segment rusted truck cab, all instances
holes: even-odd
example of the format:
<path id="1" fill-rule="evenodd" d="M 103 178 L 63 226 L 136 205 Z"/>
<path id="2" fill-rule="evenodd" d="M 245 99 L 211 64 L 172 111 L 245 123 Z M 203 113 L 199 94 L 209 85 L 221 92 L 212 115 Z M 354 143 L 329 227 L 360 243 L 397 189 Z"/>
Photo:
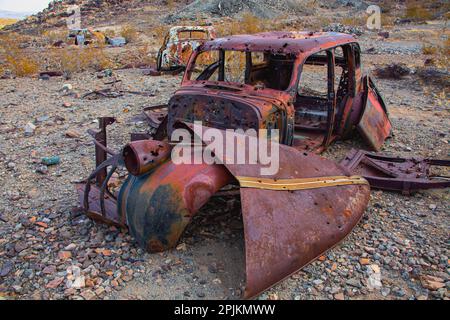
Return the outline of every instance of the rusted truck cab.
<path id="1" fill-rule="evenodd" d="M 238 35 L 209 41 L 199 46 L 192 55 L 188 63 L 181 87 L 170 100 L 168 111 L 168 136 L 178 121 L 202 121 L 203 125 L 221 129 L 279 129 L 280 143 L 304 150 L 320 152 L 337 139 L 349 137 L 356 127 L 372 149 L 378 150 L 392 131 L 385 104 L 373 82 L 368 76 L 364 76 L 361 69 L 360 48 L 354 37 L 348 34 L 300 32 L 272 32 L 252 35 Z"/>
<path id="2" fill-rule="evenodd" d="M 185 67 L 193 51 L 204 42 L 214 39 L 216 37 L 216 33 L 213 27 L 209 26 L 176 26 L 171 28 L 165 37 L 157 56 L 157 71 L 171 71 L 180 68 Z"/>

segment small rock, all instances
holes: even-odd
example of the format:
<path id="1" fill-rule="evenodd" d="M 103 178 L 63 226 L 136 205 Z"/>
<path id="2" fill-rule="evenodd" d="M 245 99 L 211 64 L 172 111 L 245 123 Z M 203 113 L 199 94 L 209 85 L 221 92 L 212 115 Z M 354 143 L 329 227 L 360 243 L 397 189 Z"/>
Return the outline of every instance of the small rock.
<path id="1" fill-rule="evenodd" d="M 71 138 L 80 138 L 82 134 L 77 131 L 73 129 L 70 129 L 65 132 L 66 137 Z"/>
<path id="2" fill-rule="evenodd" d="M 269 293 L 268 300 L 279 300 L 279 297 L 277 293 L 271 293 L 270 295 Z"/>
<path id="3" fill-rule="evenodd" d="M 57 270 L 55 266 L 51 265 L 52 266 L 46 266 L 42 271 L 43 274 L 54 274 L 56 271 Z"/>
<path id="4" fill-rule="evenodd" d="M 38 173 L 43 174 L 47 174 L 49 170 L 47 166 L 45 165 L 40 165 L 42 166 L 38 166 L 35 171 Z"/>
<path id="5" fill-rule="evenodd" d="M 68 92 L 72 90 L 73 88 L 74 87 L 70 84 L 65 84 L 63 85 L 61 90 L 64 92 Z"/>
<path id="6" fill-rule="evenodd" d="M 359 262 L 361 265 L 366 265 L 370 264 L 370 259 L 366 258 L 361 258 L 360 257 Z"/>
<path id="7" fill-rule="evenodd" d="M 426 275 L 420 277 L 421 282 L 423 287 L 428 289 L 432 291 L 435 291 L 441 288 L 444 288 L 445 286 L 444 280 L 440 278 L 432 276 Z"/>
<path id="8" fill-rule="evenodd" d="M 72 253 L 69 251 L 60 251 L 58 254 L 59 259 L 64 260 L 66 260 L 72 257 Z"/>
<path id="9" fill-rule="evenodd" d="M 10 261 L 5 261 L 0 269 L 0 277 L 4 277 L 8 275 L 12 270 L 14 266 L 14 264 Z"/>
<path id="10" fill-rule="evenodd" d="M 96 298 L 96 297 L 95 293 L 90 290 L 86 290 L 82 292 L 81 293 L 80 295 L 86 300 L 92 300 Z"/>
<path id="11" fill-rule="evenodd" d="M 34 133 L 36 129 L 36 127 L 33 123 L 29 122 L 28 122 L 25 127 L 24 129 L 25 133 L 25 136 L 28 137 L 32 136 Z"/>
<path id="12" fill-rule="evenodd" d="M 29 246 L 24 242 L 17 242 L 14 247 L 14 250 L 18 253 L 19 253 L 26 249 Z"/>
<path id="13" fill-rule="evenodd" d="M 334 295 L 335 300 L 345 300 L 345 297 L 343 293 L 338 293 Z"/>
<path id="14" fill-rule="evenodd" d="M 104 288 L 100 286 L 100 287 L 95 290 L 95 293 L 97 296 L 101 296 L 105 291 L 105 289 Z"/>
<path id="15" fill-rule="evenodd" d="M 361 287 L 361 284 L 359 279 L 353 278 L 352 279 L 348 279 L 346 282 L 346 284 L 354 287 L 359 287 L 357 288 Z"/>
<path id="16" fill-rule="evenodd" d="M 75 279 L 71 285 L 71 288 L 80 289 L 85 287 L 86 285 L 85 281 L 85 277 L 84 276 L 80 276 L 76 278 Z"/>
<path id="17" fill-rule="evenodd" d="M 390 288 L 385 288 L 387 287 L 383 288 L 382 287 L 381 292 L 382 296 L 386 297 L 387 296 L 389 295 L 391 291 Z"/>
<path id="18" fill-rule="evenodd" d="M 51 281 L 46 285 L 46 288 L 54 289 L 56 288 L 63 282 L 64 278 L 62 277 L 58 277 Z"/>
<path id="19" fill-rule="evenodd" d="M 63 249 L 67 251 L 72 251 L 72 250 L 76 249 L 77 245 L 76 247 L 76 244 L 72 243 L 70 244 Z"/>

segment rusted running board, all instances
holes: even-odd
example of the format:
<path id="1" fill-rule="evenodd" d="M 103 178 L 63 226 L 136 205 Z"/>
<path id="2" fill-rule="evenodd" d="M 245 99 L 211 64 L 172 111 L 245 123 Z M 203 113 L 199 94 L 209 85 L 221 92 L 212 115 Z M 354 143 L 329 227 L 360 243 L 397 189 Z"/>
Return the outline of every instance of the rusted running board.
<path id="1" fill-rule="evenodd" d="M 444 176 L 433 176 L 431 170 L 431 166 L 450 167 L 450 160 L 443 160 L 420 158 L 421 157 L 404 158 L 392 156 L 380 155 L 360 150 L 352 149 L 340 163 L 353 173 L 365 177 L 373 188 L 395 191 L 400 191 L 404 194 L 409 194 L 412 192 L 422 189 L 441 188 L 450 187 L 450 177 Z"/>

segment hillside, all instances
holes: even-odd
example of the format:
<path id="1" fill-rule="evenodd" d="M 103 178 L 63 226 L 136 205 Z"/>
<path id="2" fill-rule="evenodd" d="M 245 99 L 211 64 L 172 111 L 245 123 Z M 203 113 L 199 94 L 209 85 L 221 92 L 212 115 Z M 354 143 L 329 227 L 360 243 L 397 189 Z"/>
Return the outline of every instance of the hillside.
<path id="1" fill-rule="evenodd" d="M 8 25 L 11 25 L 17 22 L 17 19 L 7 18 L 0 18 L 0 29 L 1 29 Z"/>
<path id="2" fill-rule="evenodd" d="M 234 0 L 141 0 L 63 0 L 50 3 L 48 8 L 17 23 L 6 28 L 7 31 L 19 32 L 26 34 L 38 34 L 44 30 L 65 27 L 69 7 L 76 4 L 80 6 L 82 19 L 82 27 L 89 27 L 101 25 L 110 22 L 132 21 L 137 24 L 147 24 L 155 19 L 159 23 L 174 23 L 178 21 L 193 21 L 199 18 L 203 19 L 216 18 L 231 18 L 242 15 L 243 12 L 248 12 L 259 18 L 266 19 L 272 19 L 279 16 L 293 15 L 298 17 L 313 14 L 322 8 L 343 9 L 361 9 L 366 3 L 361 0 L 335 0 L 331 1 L 315 0 Z"/>

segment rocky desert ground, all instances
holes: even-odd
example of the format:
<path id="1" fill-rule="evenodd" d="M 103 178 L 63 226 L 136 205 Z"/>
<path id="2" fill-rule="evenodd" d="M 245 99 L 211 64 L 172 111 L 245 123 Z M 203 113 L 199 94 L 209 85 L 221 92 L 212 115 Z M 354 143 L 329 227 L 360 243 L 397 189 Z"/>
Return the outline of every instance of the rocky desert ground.
<path id="1" fill-rule="evenodd" d="M 239 198 L 215 198 L 196 216 L 176 248 L 160 254 L 148 254 L 138 247 L 126 231 L 95 223 L 80 213 L 75 184 L 85 179 L 94 167 L 94 146 L 86 130 L 98 128 L 97 117 L 114 115 L 118 122 L 110 127 L 110 147 L 118 151 L 129 139 L 129 132 L 144 132 L 147 126 L 139 116 L 143 107 L 165 103 L 178 88 L 182 76 L 148 76 L 139 68 L 111 66 L 112 76 L 99 69 L 71 70 L 70 75 L 41 79 L 35 74 L 16 76 L 5 59 L 0 67 L 5 72 L 0 82 L 0 210 L 0 299 L 239 299 L 244 283 L 244 243 Z M 348 238 L 316 261 L 261 295 L 257 299 L 337 299 L 401 299 L 406 300 L 449 299 L 450 279 L 449 240 L 449 189 L 421 191 L 409 196 L 391 192 L 372 190 L 370 204 L 362 220 Z M 382 153 L 449 159 L 449 114 L 448 25 L 444 15 L 405 19 L 406 3 L 402 3 L 390 13 L 391 22 L 380 30 L 371 31 L 345 17 L 364 15 L 365 2 L 359 1 L 331 1 L 335 6 L 302 6 L 303 13 L 280 10 L 286 7 L 278 1 L 268 1 L 274 14 L 269 17 L 254 16 L 260 20 L 251 20 L 260 27 L 262 19 L 272 19 L 285 30 L 304 28 L 299 20 L 308 21 L 310 29 L 343 29 L 356 33 L 362 48 L 363 69 L 372 74 L 387 103 L 395 133 L 383 147 Z M 203 8 L 198 15 L 189 15 L 192 10 L 198 10 L 198 1 L 168 1 L 161 4 L 165 13 L 158 21 L 151 2 L 141 1 L 134 9 L 117 1 L 113 5 L 124 9 L 100 16 L 98 26 L 106 29 L 119 28 L 134 22 L 138 39 L 121 48 L 102 48 L 102 52 L 118 63 L 132 58 L 129 54 L 146 48 L 147 54 L 156 52 L 160 38 L 152 33 L 156 27 L 204 20 L 204 16 L 223 33 L 228 20 Z M 39 44 L 45 36 L 32 33 L 40 22 L 58 33 L 58 17 L 47 13 L 27 23 L 21 22 L 0 34 L 7 37 L 16 32 L 27 41 L 21 50 L 42 55 L 49 48 Z M 119 80 L 120 89 L 154 94 L 150 96 L 125 93 L 117 98 L 97 97 L 82 98 L 84 94 L 92 90 L 111 88 L 111 79 Z M 340 161 L 352 147 L 365 148 L 359 137 L 337 143 L 324 153 L 325 157 Z M 231 20 L 241 22 L 243 10 L 251 11 L 256 1 L 240 1 L 244 6 L 226 8 Z M 42 157 L 60 157 L 57 165 L 42 165 Z M 152 13 L 152 20 L 142 22 L 146 8 Z M 374 285 L 373 275 L 382 282 Z M 94 12 L 87 21 L 96 20 Z"/>

